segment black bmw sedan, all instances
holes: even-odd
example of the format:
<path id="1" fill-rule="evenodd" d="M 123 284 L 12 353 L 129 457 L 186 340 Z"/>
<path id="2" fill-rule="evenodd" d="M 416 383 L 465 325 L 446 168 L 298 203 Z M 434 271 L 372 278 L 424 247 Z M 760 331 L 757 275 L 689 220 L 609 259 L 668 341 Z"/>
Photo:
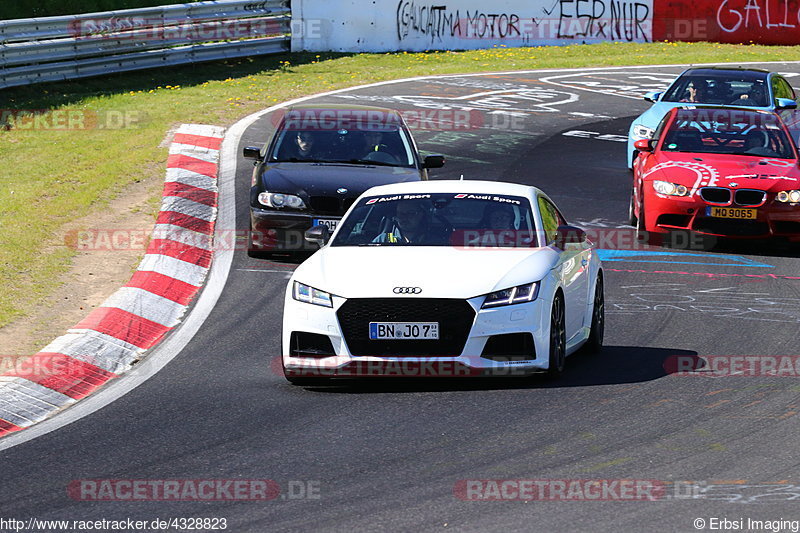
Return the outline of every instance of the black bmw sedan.
<path id="1" fill-rule="evenodd" d="M 304 240 L 304 232 L 313 226 L 324 225 L 332 232 L 347 209 L 365 190 L 376 185 L 428 179 L 428 169 L 442 167 L 445 158 L 440 155 L 429 155 L 423 159 L 404 120 L 398 111 L 384 108 L 361 106 L 325 106 L 304 105 L 292 107 L 284 113 L 270 142 L 262 148 L 244 147 L 244 157 L 256 160 L 250 194 L 250 235 L 247 252 L 252 256 L 306 253 L 318 248 Z"/>

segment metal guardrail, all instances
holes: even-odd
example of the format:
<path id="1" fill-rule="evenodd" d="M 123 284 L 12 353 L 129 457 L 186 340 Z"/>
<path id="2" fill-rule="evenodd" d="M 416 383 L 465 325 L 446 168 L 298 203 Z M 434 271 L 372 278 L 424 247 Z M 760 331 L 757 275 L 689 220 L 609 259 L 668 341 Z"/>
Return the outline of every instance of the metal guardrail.
<path id="1" fill-rule="evenodd" d="M 105 74 L 248 56 L 280 53 L 289 50 L 291 14 L 288 0 L 220 0 L 214 1 L 56 17 L 22 19 L 0 21 L 0 88 L 101 75 Z"/>

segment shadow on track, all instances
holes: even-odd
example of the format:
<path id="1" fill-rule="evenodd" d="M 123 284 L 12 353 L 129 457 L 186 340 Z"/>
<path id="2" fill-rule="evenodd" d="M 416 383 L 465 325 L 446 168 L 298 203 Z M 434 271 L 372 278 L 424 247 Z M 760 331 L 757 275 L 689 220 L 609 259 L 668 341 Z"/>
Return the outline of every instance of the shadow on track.
<path id="1" fill-rule="evenodd" d="M 697 352 L 684 350 L 646 347 L 606 346 L 600 354 L 577 353 L 568 358 L 565 374 L 557 380 L 549 380 L 543 373 L 525 377 L 488 377 L 448 378 L 376 377 L 356 379 L 342 378 L 300 387 L 313 392 L 356 394 L 373 394 L 407 392 L 479 391 L 486 390 L 563 388 L 634 383 L 657 380 L 673 372 L 668 362 L 678 355 L 691 363 L 698 361 Z"/>

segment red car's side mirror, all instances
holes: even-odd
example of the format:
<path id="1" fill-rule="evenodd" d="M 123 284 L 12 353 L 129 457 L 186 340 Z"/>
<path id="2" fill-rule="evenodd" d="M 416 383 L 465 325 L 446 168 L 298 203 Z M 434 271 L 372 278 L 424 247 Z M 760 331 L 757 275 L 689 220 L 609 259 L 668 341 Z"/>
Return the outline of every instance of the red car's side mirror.
<path id="1" fill-rule="evenodd" d="M 634 147 L 638 150 L 642 152 L 653 152 L 654 141 L 651 139 L 641 139 L 634 142 Z"/>

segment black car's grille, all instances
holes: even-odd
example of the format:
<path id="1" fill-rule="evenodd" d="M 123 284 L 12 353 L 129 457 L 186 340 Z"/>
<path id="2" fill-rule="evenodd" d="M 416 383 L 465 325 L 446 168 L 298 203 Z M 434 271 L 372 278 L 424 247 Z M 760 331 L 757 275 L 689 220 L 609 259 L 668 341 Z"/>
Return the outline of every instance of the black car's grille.
<path id="1" fill-rule="evenodd" d="M 402 298 L 366 298 L 347 300 L 336 313 L 346 342 L 352 356 L 458 356 L 462 352 L 475 316 L 475 310 L 464 300 L 454 299 Z M 369 340 L 369 322 L 439 322 L 439 340 Z"/>
<path id="2" fill-rule="evenodd" d="M 736 190 L 734 194 L 734 202 L 739 205 L 744 206 L 757 206 L 763 204 L 766 198 L 766 191 L 747 189 Z"/>
<path id="3" fill-rule="evenodd" d="M 706 217 L 700 217 L 695 220 L 694 230 L 699 232 L 723 235 L 755 236 L 769 234 L 769 227 L 767 223 L 754 220 L 742 220 Z"/>
<path id="4" fill-rule="evenodd" d="M 731 201 L 731 192 L 729 189 L 718 187 L 705 187 L 700 189 L 701 198 L 706 202 L 718 204 L 729 204 Z"/>
<path id="5" fill-rule="evenodd" d="M 344 212 L 342 204 L 342 198 L 325 196 L 312 196 L 310 199 L 310 206 L 312 211 L 318 214 L 333 215 L 342 215 Z"/>
<path id="6" fill-rule="evenodd" d="M 310 209 L 316 214 L 342 216 L 358 197 L 313 196 L 310 199 Z"/>

